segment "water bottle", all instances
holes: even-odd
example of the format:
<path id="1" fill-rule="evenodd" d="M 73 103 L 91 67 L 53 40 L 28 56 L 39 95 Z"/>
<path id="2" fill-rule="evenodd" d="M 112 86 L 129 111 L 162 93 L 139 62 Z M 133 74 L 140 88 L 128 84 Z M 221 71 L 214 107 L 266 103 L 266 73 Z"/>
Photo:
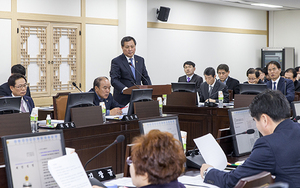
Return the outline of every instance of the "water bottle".
<path id="1" fill-rule="evenodd" d="M 223 108 L 223 97 L 224 99 L 223 92 L 221 91 L 218 92 L 219 108 Z"/>
<path id="2" fill-rule="evenodd" d="M 162 95 L 163 99 L 163 105 L 166 105 L 167 101 L 167 94 L 164 94 Z"/>
<path id="3" fill-rule="evenodd" d="M 38 132 L 37 119 L 38 121 L 38 108 L 36 107 L 37 108 L 33 108 L 31 114 L 30 121 L 32 133 Z"/>
<path id="4" fill-rule="evenodd" d="M 163 105 L 162 98 L 160 97 L 158 97 L 157 100 L 159 103 L 159 111 L 161 117 L 163 113 L 162 109 L 163 107 Z"/>
<path id="5" fill-rule="evenodd" d="M 49 113 L 46 118 L 46 125 L 47 127 L 51 127 L 51 118 Z"/>
<path id="6" fill-rule="evenodd" d="M 106 109 L 105 102 L 100 102 L 99 105 L 101 106 L 103 119 L 103 123 L 107 122 L 106 121 Z"/>

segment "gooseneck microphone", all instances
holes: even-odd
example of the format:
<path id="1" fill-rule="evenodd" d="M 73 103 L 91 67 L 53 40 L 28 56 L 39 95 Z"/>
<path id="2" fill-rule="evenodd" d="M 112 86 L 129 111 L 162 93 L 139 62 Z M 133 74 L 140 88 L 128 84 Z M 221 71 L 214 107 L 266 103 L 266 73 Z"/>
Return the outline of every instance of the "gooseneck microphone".
<path id="1" fill-rule="evenodd" d="M 136 85 L 132 80 L 131 83 L 139 89 L 141 89 L 137 86 L 139 85 Z"/>
<path id="2" fill-rule="evenodd" d="M 232 137 L 243 134 L 252 134 L 256 131 L 253 129 L 247 129 L 249 130 L 240 133 L 229 135 L 224 137 L 216 138 L 216 140 L 219 140 L 227 138 Z"/>
<path id="3" fill-rule="evenodd" d="M 133 67 L 138 73 L 142 78 L 144 78 L 147 83 L 148 86 L 149 84 L 149 83 L 147 79 L 133 66 L 131 62 L 129 62 L 129 65 Z"/>
<path id="4" fill-rule="evenodd" d="M 86 167 L 88 164 L 89 163 L 94 159 L 105 151 L 112 146 L 118 143 L 120 143 L 124 141 L 125 137 L 124 135 L 119 135 L 114 142 L 101 151 L 93 157 L 87 161 L 85 165 L 84 164 L 84 169 L 86 169 Z"/>
<path id="5" fill-rule="evenodd" d="M 76 84 L 75 82 L 72 82 L 72 85 L 76 88 L 82 93 L 82 92 Z"/>

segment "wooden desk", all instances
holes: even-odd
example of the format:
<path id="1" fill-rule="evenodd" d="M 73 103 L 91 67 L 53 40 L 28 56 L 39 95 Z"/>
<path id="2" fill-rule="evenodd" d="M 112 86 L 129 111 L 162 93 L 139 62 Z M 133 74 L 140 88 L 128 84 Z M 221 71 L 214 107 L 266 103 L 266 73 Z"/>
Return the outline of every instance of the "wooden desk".
<path id="1" fill-rule="evenodd" d="M 196 107 L 175 106 L 171 106 L 165 105 L 167 106 L 163 106 L 163 113 L 168 114 L 178 114 L 179 122 L 181 130 L 187 131 L 187 150 L 193 149 L 195 145 L 193 139 L 204 135 L 210 132 L 217 139 L 218 130 L 224 128 L 230 127 L 228 112 L 228 108 L 206 107 L 200 107 L 194 106 Z"/>

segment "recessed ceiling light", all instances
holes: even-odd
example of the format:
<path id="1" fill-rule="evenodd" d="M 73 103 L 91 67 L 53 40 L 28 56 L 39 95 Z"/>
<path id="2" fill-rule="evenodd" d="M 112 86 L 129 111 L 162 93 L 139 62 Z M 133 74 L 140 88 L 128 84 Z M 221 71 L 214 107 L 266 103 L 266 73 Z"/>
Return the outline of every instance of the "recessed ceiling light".
<path id="1" fill-rule="evenodd" d="M 277 5 L 266 4 L 260 3 L 252 3 L 251 5 L 255 6 L 259 6 L 271 8 L 283 8 L 283 6 Z"/>

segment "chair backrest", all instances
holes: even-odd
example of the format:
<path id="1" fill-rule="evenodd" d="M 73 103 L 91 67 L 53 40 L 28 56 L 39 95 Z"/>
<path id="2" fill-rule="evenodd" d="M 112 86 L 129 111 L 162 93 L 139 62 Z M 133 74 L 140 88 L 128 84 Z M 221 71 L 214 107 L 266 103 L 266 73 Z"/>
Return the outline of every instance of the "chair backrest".
<path id="1" fill-rule="evenodd" d="M 54 96 L 53 97 L 53 103 L 54 115 L 54 119 L 63 120 L 64 120 L 65 116 L 66 107 L 68 98 L 68 94 L 71 92 L 61 92 L 63 93 L 58 93 Z"/>
<path id="2" fill-rule="evenodd" d="M 294 102 L 295 101 L 299 101 L 300 99 L 300 92 L 295 92 Z"/>
<path id="3" fill-rule="evenodd" d="M 233 101 L 233 90 L 229 89 L 228 88 L 229 96 L 229 101 Z"/>
<path id="4" fill-rule="evenodd" d="M 129 156 L 131 156 L 131 146 L 132 148 L 133 144 L 127 144 L 125 154 L 124 168 L 124 172 L 123 177 L 130 177 L 129 168 L 129 167 L 126 161 Z"/>
<path id="5" fill-rule="evenodd" d="M 269 172 L 264 171 L 260 173 L 252 176 L 247 177 L 240 179 L 238 183 L 236 184 L 234 188 L 245 188 L 262 187 L 271 184 L 275 181 L 274 180 L 272 177 L 270 172 Z"/>

